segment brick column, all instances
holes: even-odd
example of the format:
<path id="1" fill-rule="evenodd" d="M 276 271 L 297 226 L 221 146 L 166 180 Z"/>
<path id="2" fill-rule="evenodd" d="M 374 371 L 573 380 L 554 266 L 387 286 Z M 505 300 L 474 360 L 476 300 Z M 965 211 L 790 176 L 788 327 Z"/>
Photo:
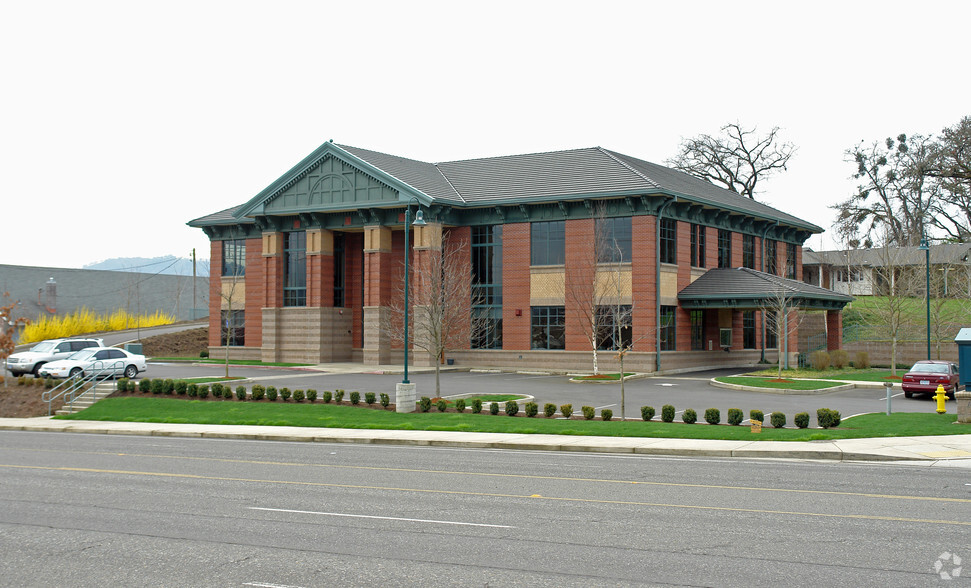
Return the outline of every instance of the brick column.
<path id="1" fill-rule="evenodd" d="M 334 281 L 333 232 L 325 229 L 312 229 L 307 231 L 307 307 L 332 307 Z"/>
<path id="2" fill-rule="evenodd" d="M 842 311 L 838 310 L 827 310 L 826 317 L 827 347 L 827 351 L 842 349 Z"/>
<path id="3" fill-rule="evenodd" d="M 503 286 L 503 350 L 527 350 L 531 349 L 530 300 L 530 223 L 513 223 L 503 225 L 503 264 L 502 268 Z"/>
<path id="4" fill-rule="evenodd" d="M 212 347 L 219 347 L 221 338 L 221 301 L 222 249 L 222 241 L 210 241 L 210 269 L 209 292 L 209 337 L 208 344 Z"/>
<path id="5" fill-rule="evenodd" d="M 633 351 L 640 352 L 655 351 L 656 336 L 655 331 L 657 319 L 656 314 L 656 281 L 655 268 L 656 264 L 655 217 L 646 215 L 632 216 L 632 293 L 634 309 L 632 320 L 633 324 Z"/>
<path id="6" fill-rule="evenodd" d="M 569 351 L 591 351 L 590 331 L 592 327 L 590 314 L 596 311 L 593 307 L 595 300 L 594 282 L 596 275 L 595 219 L 567 220 L 565 224 L 565 273 L 564 277 L 565 335 L 565 349 Z"/>
<path id="7" fill-rule="evenodd" d="M 265 232 L 262 236 L 262 254 L 264 269 L 264 278 L 263 287 L 265 306 L 271 308 L 282 307 L 283 271 L 282 233 L 274 232 Z"/>
<path id="8" fill-rule="evenodd" d="M 383 327 L 390 315 L 389 305 L 390 301 L 394 261 L 392 257 L 392 249 L 391 228 L 381 226 L 372 226 L 364 228 L 364 320 L 363 355 L 365 365 L 377 365 L 390 363 L 391 355 L 390 337 Z"/>
<path id="9" fill-rule="evenodd" d="M 410 271 L 411 273 L 409 298 L 412 327 L 412 343 L 410 359 L 413 366 L 431 367 L 441 358 L 432 356 L 427 350 L 437 348 L 429 322 L 438 318 L 434 305 L 439 294 L 433 290 L 441 285 L 440 273 L 442 269 L 442 224 L 429 222 L 424 226 L 413 227 L 413 248 Z M 440 325 L 434 325 L 441 337 L 447 327 Z"/>
<path id="10" fill-rule="evenodd" d="M 676 227 L 676 262 L 678 266 L 677 281 L 677 291 L 679 292 L 691 283 L 690 234 L 691 223 L 678 221 Z M 675 322 L 676 328 L 676 347 L 678 351 L 691 350 L 690 313 L 677 304 Z"/>
<path id="11" fill-rule="evenodd" d="M 262 346 L 262 309 L 265 305 L 264 294 L 264 265 L 262 255 L 260 238 L 246 239 L 246 274 L 245 283 L 247 288 L 244 307 L 245 312 L 244 323 L 245 347 L 254 347 L 258 348 Z"/>

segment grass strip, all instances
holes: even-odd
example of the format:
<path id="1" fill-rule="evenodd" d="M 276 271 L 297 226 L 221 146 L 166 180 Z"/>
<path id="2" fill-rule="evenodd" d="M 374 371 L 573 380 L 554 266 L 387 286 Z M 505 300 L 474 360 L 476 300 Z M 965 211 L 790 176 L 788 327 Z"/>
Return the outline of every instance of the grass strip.
<path id="1" fill-rule="evenodd" d="M 607 373 L 605 374 L 601 374 L 581 376 L 575 376 L 571 379 L 578 381 L 620 381 L 620 373 Z M 623 374 L 626 377 L 633 375 L 633 372 L 628 372 Z"/>
<path id="2" fill-rule="evenodd" d="M 276 362 L 264 362 L 257 360 L 236 360 L 230 359 L 229 365 L 256 366 L 283 367 L 302 367 L 315 365 L 316 364 L 300 363 Z M 193 357 L 151 357 L 152 361 L 190 362 L 195 363 L 225 365 L 225 359 L 209 359 Z"/>
<path id="3" fill-rule="evenodd" d="M 824 370 L 802 369 L 782 370 L 782 378 L 797 378 L 826 379 L 856 381 L 873 381 L 880 382 L 891 378 L 891 370 L 881 369 L 859 369 L 848 368 L 841 370 L 832 369 Z M 768 369 L 749 373 L 745 375 L 771 378 L 778 377 L 778 369 Z M 904 372 L 898 369 L 898 379 Z"/>
<path id="4" fill-rule="evenodd" d="M 762 388 L 779 389 L 802 390 L 819 390 L 844 385 L 838 382 L 823 380 L 788 380 L 784 382 L 773 381 L 774 378 L 743 376 L 730 376 L 726 377 L 718 377 L 714 379 L 720 382 Z"/>
<path id="5" fill-rule="evenodd" d="M 753 434 L 747 426 L 712 425 L 632 421 L 594 421 L 535 418 L 431 412 L 406 414 L 333 404 L 227 400 L 213 401 L 147 397 L 121 397 L 105 399 L 76 414 L 57 417 L 72 420 L 198 424 L 249 425 L 396 430 L 414 430 L 532 434 L 589 435 L 623 437 L 744 440 L 802 441 L 855 438 L 961 434 L 968 433 L 971 428 L 955 426 L 956 414 L 898 413 L 888 416 L 881 413 L 861 416 L 846 420 L 836 429 L 763 428 L 761 433 Z"/>

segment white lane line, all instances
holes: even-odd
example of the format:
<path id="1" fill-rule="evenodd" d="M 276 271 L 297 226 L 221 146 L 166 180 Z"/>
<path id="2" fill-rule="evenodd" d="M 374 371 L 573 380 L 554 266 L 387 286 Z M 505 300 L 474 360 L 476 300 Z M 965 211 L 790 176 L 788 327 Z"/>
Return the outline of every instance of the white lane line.
<path id="1" fill-rule="evenodd" d="M 252 586 L 260 588 L 302 588 L 302 587 L 287 585 L 283 585 L 270 583 L 256 582 L 248 582 L 243 584 L 243 586 Z"/>
<path id="2" fill-rule="evenodd" d="M 338 513 L 282 509 L 254 507 L 247 507 L 251 510 L 257 510 L 275 512 L 280 512 L 340 517 L 385 520 L 427 523 L 496 528 L 517 528 L 512 526 L 451 521 L 433 520 L 379 516 Z"/>

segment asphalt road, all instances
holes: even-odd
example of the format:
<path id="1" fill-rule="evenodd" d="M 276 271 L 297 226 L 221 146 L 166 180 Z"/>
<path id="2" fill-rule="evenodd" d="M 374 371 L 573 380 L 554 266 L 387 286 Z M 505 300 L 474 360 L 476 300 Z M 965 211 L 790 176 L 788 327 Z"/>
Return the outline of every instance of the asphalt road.
<path id="1" fill-rule="evenodd" d="M 971 562 L 971 487 L 966 470 L 894 465 L 700 459 L 410 447 L 366 446 L 15 432 L 0 432 L 0 578 L 9 586 L 245 586 L 277 587 L 411 585 L 418 586 L 600 586 L 655 585 L 708 586 L 803 585 L 899 586 L 940 585 L 939 572 L 955 573 L 953 555 Z M 945 585 L 969 585 L 967 574 Z"/>
<path id="2" fill-rule="evenodd" d="M 653 406 L 659 416 L 663 404 L 675 405 L 678 419 L 685 408 L 695 408 L 701 422 L 706 408 L 719 408 L 724 423 L 729 408 L 740 408 L 747 419 L 751 409 L 760 409 L 766 414 L 775 411 L 784 412 L 791 426 L 795 413 L 808 412 L 814 427 L 816 409 L 825 407 L 840 411 L 844 418 L 856 414 L 885 411 L 886 397 L 884 389 L 860 389 L 817 395 L 784 395 L 730 390 L 711 386 L 708 382 L 713 377 L 747 372 L 726 369 L 669 376 L 651 377 L 628 381 L 624 387 L 627 418 L 640 418 L 640 406 Z M 464 393 L 521 393 L 534 396 L 541 407 L 546 401 L 559 405 L 572 403 L 576 412 L 584 405 L 612 409 L 616 418 L 620 416 L 620 384 L 576 384 L 563 375 L 534 375 L 506 373 L 443 372 L 441 376 L 442 396 Z M 231 367 L 231 375 L 246 377 L 264 385 L 297 389 L 333 390 L 387 392 L 394 398 L 395 384 L 401 381 L 402 375 L 324 373 L 301 370 Z M 171 378 L 209 376 L 223 376 L 224 366 L 150 363 L 148 371 L 142 376 Z M 906 399 L 898 388 L 892 398 L 892 411 L 934 413 L 937 404 L 928 397 Z M 434 374 L 412 374 L 408 378 L 417 385 L 418 396 L 434 396 Z M 951 400 L 948 410 L 956 410 Z"/>

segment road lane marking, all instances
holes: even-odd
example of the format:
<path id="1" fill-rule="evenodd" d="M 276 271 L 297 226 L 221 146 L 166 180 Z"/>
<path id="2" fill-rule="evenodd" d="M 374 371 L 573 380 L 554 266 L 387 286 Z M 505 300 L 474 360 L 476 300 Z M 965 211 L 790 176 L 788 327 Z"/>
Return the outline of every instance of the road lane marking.
<path id="1" fill-rule="evenodd" d="M 248 507 L 248 509 L 253 510 L 302 514 L 308 514 L 326 516 L 370 519 L 411 522 L 454 525 L 482 527 L 512 529 L 517 527 L 502 525 L 462 522 L 458 521 L 449 521 L 394 517 L 366 515 L 312 511 L 255 507 Z"/>
<path id="2" fill-rule="evenodd" d="M 210 461 L 222 463 L 281 466 L 302 468 L 307 467 L 425 474 L 457 475 L 538 480 L 614 484 L 660 486 L 665 487 L 785 493 L 798 494 L 842 496 L 887 499 L 964 503 L 971 503 L 971 499 L 925 496 L 900 495 L 824 490 L 737 486 L 706 484 L 589 478 L 482 472 L 455 471 L 407 468 L 288 462 L 202 457 L 105 452 L 89 452 L 71 451 L 76 454 L 104 455 L 196 461 Z M 53 452 L 49 450 L 32 450 L 27 451 Z M 18 467 L 1 465 L 0 467 Z"/>
<path id="3" fill-rule="evenodd" d="M 569 497 L 535 496 L 530 495 L 419 488 L 409 488 L 284 480 L 255 479 L 158 472 L 151 472 L 69 467 L 53 467 L 0 464 L 0 468 L 22 469 L 135 476 L 267 484 L 336 488 L 358 490 L 369 490 L 395 492 L 408 492 L 460 496 L 474 496 L 500 498 L 545 500 L 593 504 L 602 504 L 677 509 L 683 509 L 756 514 L 799 516 L 844 519 L 873 520 L 944 525 L 971 526 L 971 521 L 946 520 L 942 519 L 925 519 L 876 515 L 828 513 L 758 509 L 704 505 L 679 504 Z"/>

